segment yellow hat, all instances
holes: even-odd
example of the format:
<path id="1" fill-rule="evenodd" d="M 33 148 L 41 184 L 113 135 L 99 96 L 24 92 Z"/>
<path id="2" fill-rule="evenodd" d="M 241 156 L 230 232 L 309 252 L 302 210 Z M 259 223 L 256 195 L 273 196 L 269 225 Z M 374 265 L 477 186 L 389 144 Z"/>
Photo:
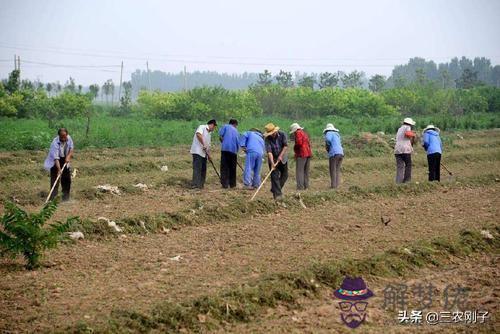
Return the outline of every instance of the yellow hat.
<path id="1" fill-rule="evenodd" d="M 265 127 L 265 130 L 264 137 L 266 137 L 275 133 L 279 131 L 280 128 L 276 126 L 272 123 L 268 123 Z"/>

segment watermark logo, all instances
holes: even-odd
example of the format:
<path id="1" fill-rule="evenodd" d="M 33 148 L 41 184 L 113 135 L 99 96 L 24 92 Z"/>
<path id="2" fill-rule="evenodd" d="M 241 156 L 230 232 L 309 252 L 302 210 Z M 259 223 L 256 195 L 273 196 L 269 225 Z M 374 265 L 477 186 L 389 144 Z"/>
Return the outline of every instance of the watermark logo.
<path id="1" fill-rule="evenodd" d="M 426 284 L 416 283 L 411 286 L 404 284 L 388 284 L 383 291 L 384 302 L 383 303 L 383 309 L 393 311 L 398 311 L 397 320 L 399 324 L 412 325 L 427 325 L 434 326 L 440 324 L 483 324 L 489 319 L 489 311 L 481 310 L 468 309 L 469 305 L 468 300 L 471 289 L 458 285 L 448 285 L 443 289 L 442 298 L 437 304 L 443 307 L 444 311 L 434 311 L 429 309 L 433 307 L 433 304 L 440 295 L 438 288 L 431 283 Z"/>
<path id="2" fill-rule="evenodd" d="M 365 321 L 367 314 L 368 303 L 366 300 L 373 296 L 373 292 L 367 288 L 366 284 L 361 277 L 353 278 L 349 277 L 345 277 L 340 288 L 334 291 L 333 296 L 339 299 L 340 316 L 343 323 L 350 328 L 354 329 L 360 326 Z"/>

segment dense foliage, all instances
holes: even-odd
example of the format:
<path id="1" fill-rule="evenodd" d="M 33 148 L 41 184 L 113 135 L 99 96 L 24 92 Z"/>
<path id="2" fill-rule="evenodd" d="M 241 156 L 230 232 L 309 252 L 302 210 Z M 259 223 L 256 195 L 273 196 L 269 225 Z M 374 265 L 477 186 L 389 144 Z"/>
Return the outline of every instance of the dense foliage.
<path id="1" fill-rule="evenodd" d="M 64 223 L 57 222 L 52 224 L 48 227 L 44 229 L 44 224 L 50 219 L 57 209 L 57 203 L 54 201 L 46 204 L 39 213 L 28 213 L 11 202 L 5 202 L 5 212 L 0 221 L 0 255 L 5 255 L 9 254 L 14 256 L 18 254 L 22 255 L 27 262 L 26 267 L 29 269 L 33 269 L 39 266 L 39 262 L 44 250 L 51 248 L 55 248 L 61 240 L 65 232 L 67 232 L 73 222 L 77 218 L 70 218 Z"/>
<path id="2" fill-rule="evenodd" d="M 196 120 L 213 118 L 226 119 L 233 117 L 241 119 L 264 115 L 300 119 L 331 116 L 345 117 L 405 115 L 411 116 L 440 114 L 455 115 L 500 111 L 500 88 L 488 86 L 478 86 L 467 89 L 438 88 L 435 83 L 429 81 L 375 92 L 361 88 L 351 88 L 325 87 L 321 89 L 315 89 L 308 87 L 285 87 L 279 84 L 252 85 L 248 90 L 228 90 L 221 87 L 200 87 L 184 92 L 159 92 L 141 91 L 135 103 L 131 100 L 131 85 L 127 81 L 124 85 L 123 95 L 120 100 L 120 105 L 110 109 L 113 116 L 126 116 L 133 114 L 151 118 L 170 120 Z M 81 93 L 77 91 L 64 90 L 60 93 L 51 95 L 43 88 L 21 88 L 10 91 L 0 83 L 0 117 L 37 118 L 48 120 L 49 126 L 58 120 L 79 117 L 87 117 L 89 126 L 90 116 L 96 109 L 103 108 L 92 104 L 96 92 Z"/>

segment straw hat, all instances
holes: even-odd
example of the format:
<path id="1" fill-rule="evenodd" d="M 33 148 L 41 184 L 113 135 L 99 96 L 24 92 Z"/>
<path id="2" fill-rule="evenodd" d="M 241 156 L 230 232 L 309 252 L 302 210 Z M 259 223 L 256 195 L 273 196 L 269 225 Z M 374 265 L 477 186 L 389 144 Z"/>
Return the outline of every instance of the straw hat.
<path id="1" fill-rule="evenodd" d="M 268 123 L 265 127 L 265 130 L 264 137 L 266 137 L 275 133 L 279 131 L 280 128 L 276 126 L 272 123 Z"/>
<path id="2" fill-rule="evenodd" d="M 413 126 L 417 123 L 411 118 L 405 118 L 403 121 L 403 123 Z"/>
<path id="3" fill-rule="evenodd" d="M 332 123 L 328 123 L 326 127 L 323 131 L 323 133 L 327 132 L 328 131 L 332 131 L 339 132 L 339 130 L 335 128 L 333 124 Z"/>
<path id="4" fill-rule="evenodd" d="M 297 123 L 293 123 L 290 127 L 290 134 L 296 133 L 295 132 L 299 129 L 304 129 Z"/>
<path id="5" fill-rule="evenodd" d="M 427 131 L 428 130 L 432 129 L 438 132 L 440 132 L 439 128 L 438 128 L 431 124 L 430 124 L 425 128 L 424 128 L 423 132 Z"/>

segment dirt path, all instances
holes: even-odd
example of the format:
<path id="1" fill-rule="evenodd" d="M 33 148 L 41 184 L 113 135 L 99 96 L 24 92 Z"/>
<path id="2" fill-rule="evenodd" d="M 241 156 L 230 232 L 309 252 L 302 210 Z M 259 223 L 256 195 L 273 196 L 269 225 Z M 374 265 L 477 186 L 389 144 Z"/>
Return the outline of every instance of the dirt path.
<path id="1" fill-rule="evenodd" d="M 0 262 L 0 274 L 7 279 L 0 280 L 0 330 L 38 330 L 61 329 L 82 319 L 94 324 L 104 320 L 112 309 L 148 310 L 154 304 L 163 300 L 186 300 L 199 295 L 217 291 L 232 284 L 242 283 L 268 273 L 297 270 L 309 266 L 314 262 L 351 257 L 365 257 L 389 248 L 419 240 L 448 235 L 462 228 L 498 222 L 498 209 L 500 205 L 500 184 L 479 188 L 457 188 L 444 192 L 397 198 L 378 197 L 362 203 L 326 204 L 307 210 L 298 215 L 281 208 L 277 213 L 256 219 L 189 227 L 166 234 L 155 234 L 114 239 L 105 242 L 87 241 L 61 248 L 48 254 L 47 261 L 53 266 L 34 272 L 23 271 L 5 261 Z M 380 221 L 381 214 L 392 219 L 386 228 Z M 169 259 L 181 255 L 180 262 Z"/>

